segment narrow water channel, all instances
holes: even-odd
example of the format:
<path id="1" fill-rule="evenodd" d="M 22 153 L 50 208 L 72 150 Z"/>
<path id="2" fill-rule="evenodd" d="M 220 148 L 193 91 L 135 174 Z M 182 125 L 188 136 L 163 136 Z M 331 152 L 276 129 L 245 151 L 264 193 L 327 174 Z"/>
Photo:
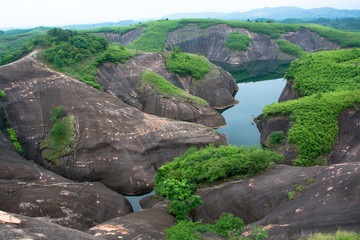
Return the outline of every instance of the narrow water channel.
<path id="1" fill-rule="evenodd" d="M 286 83 L 286 81 L 282 78 L 274 79 L 255 82 L 239 83 L 239 90 L 235 97 L 240 103 L 233 107 L 226 110 L 222 114 L 226 120 L 227 125 L 216 130 L 219 132 L 226 134 L 230 145 L 235 145 L 239 146 L 243 145 L 250 146 L 260 144 L 260 133 L 252 119 L 262 113 L 263 107 L 273 102 L 277 102 L 280 95 Z"/>
<path id="2" fill-rule="evenodd" d="M 280 95 L 280 94 L 286 83 L 282 77 L 278 79 L 275 79 L 255 82 L 241 83 L 238 84 L 239 90 L 236 95 L 235 98 L 241 102 L 237 105 L 228 109 L 221 114 L 226 118 L 227 125 L 221 128 L 217 129 L 218 132 L 226 134 L 230 145 L 238 145 L 236 146 L 245 145 L 250 146 L 260 144 L 260 134 L 256 126 L 253 121 L 253 118 L 261 114 L 264 106 L 277 101 Z M 153 192 L 139 196 L 126 196 L 130 202 L 135 212 L 141 209 L 139 202 L 142 198 L 150 195 L 154 195 L 154 190 Z"/>

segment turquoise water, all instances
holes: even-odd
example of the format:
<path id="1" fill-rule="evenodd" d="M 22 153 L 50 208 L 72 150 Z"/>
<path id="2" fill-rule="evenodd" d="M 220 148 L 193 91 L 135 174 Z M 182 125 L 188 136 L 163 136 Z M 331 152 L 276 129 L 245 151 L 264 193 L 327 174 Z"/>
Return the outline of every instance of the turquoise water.
<path id="1" fill-rule="evenodd" d="M 236 146 L 245 145 L 250 146 L 260 144 L 260 133 L 252 119 L 262 113 L 263 107 L 273 102 L 277 102 L 280 95 L 286 83 L 285 79 L 281 78 L 280 79 L 276 79 L 257 82 L 239 83 L 239 90 L 236 95 L 235 98 L 241 102 L 237 105 L 228 109 L 222 113 L 227 122 L 226 126 L 217 129 L 218 132 L 226 134 L 230 145 L 238 145 Z"/>

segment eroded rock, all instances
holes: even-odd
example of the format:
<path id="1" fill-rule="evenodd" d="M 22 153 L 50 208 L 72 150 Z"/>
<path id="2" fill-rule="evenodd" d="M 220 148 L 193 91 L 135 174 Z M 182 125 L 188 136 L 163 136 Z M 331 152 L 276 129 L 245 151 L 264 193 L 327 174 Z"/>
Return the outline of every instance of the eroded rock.
<path id="1" fill-rule="evenodd" d="M 360 212 L 360 188 L 360 167 L 359 163 L 345 163 L 324 167 L 316 166 L 307 168 L 278 165 L 269 171 L 253 178 L 227 183 L 210 188 L 201 190 L 197 193 L 202 197 L 203 205 L 196 208 L 194 212 L 195 221 L 203 218 L 205 222 L 212 222 L 218 218 L 222 212 L 229 212 L 244 220 L 245 224 L 250 224 L 266 226 L 270 229 L 269 233 L 270 239 L 298 239 L 300 235 L 316 231 L 336 231 L 339 227 L 359 231 L 360 221 L 358 217 Z M 288 192 L 294 192 L 294 200 L 289 200 Z M 301 190 L 295 190 L 301 185 Z M 313 182 L 309 179 L 313 178 Z"/>
<path id="2" fill-rule="evenodd" d="M 17 133 L 19 141 L 23 147 L 26 157 L 46 167 L 71 179 L 81 181 L 98 181 L 115 190 L 129 195 L 146 193 L 152 191 L 152 181 L 156 168 L 182 154 L 191 146 L 201 147 L 210 143 L 225 144 L 224 139 L 212 129 L 204 126 L 191 123 L 172 121 L 144 113 L 124 103 L 120 100 L 64 75 L 50 70 L 40 63 L 30 58 L 25 58 L 11 64 L 0 67 L 0 88 L 7 94 L 7 100 L 2 106 L 7 122 Z M 74 152 L 62 158 L 60 167 L 42 158 L 38 145 L 52 125 L 50 118 L 50 111 L 62 104 L 67 115 L 75 116 L 77 136 L 77 146 Z"/>
<path id="3" fill-rule="evenodd" d="M 176 224 L 177 220 L 167 212 L 167 210 L 163 208 L 152 208 L 138 211 L 134 213 L 126 215 L 126 216 L 113 219 L 98 225 L 88 230 L 87 233 L 103 238 L 108 239 L 118 239 L 120 238 L 125 240 L 146 239 L 165 239 L 165 235 L 163 230 L 172 226 Z"/>

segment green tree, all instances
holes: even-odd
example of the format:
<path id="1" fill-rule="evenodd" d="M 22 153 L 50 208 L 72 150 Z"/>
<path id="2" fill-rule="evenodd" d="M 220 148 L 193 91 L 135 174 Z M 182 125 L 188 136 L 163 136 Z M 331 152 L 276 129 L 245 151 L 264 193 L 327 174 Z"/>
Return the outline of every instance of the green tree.
<path id="1" fill-rule="evenodd" d="M 63 62 L 59 56 L 57 54 L 54 59 L 54 63 L 57 67 L 62 68 L 64 66 Z"/>

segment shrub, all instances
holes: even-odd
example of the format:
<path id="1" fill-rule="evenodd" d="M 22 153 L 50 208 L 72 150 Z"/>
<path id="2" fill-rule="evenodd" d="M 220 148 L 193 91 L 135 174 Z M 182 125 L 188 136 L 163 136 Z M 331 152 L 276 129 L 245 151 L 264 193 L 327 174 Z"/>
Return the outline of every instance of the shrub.
<path id="1" fill-rule="evenodd" d="M 215 221 L 215 223 L 213 227 L 215 233 L 220 236 L 228 238 L 233 237 L 237 237 L 241 235 L 243 233 L 244 229 L 244 224 L 242 220 L 238 218 L 233 216 L 233 214 L 229 213 L 222 213 L 219 219 Z"/>
<path id="2" fill-rule="evenodd" d="M 51 161 L 57 166 L 61 166 L 61 158 L 67 155 L 72 152 L 76 148 L 77 142 L 75 137 L 76 133 L 74 124 L 75 124 L 75 116 L 68 116 L 56 121 L 50 131 L 49 136 L 42 141 L 40 145 L 40 150 L 42 150 L 42 157 L 47 160 Z"/>
<path id="3" fill-rule="evenodd" d="M 174 51 L 171 55 L 165 55 L 165 61 L 166 65 L 170 72 L 175 73 L 186 76 L 191 76 L 198 80 L 199 79 L 203 78 L 206 74 L 210 72 L 211 68 L 211 67 L 208 61 L 205 57 L 186 53 L 183 53 L 178 51 Z"/>
<path id="4" fill-rule="evenodd" d="M 308 179 L 306 183 L 306 185 L 309 185 L 315 181 L 315 179 L 316 178 L 312 177 Z"/>
<path id="5" fill-rule="evenodd" d="M 59 105 L 59 106 L 51 110 L 50 115 L 51 122 L 54 123 L 60 118 L 64 116 L 65 114 L 65 113 L 64 109 L 62 105 Z"/>
<path id="6" fill-rule="evenodd" d="M 295 199 L 294 194 L 295 196 L 295 191 L 291 191 L 289 192 L 288 193 L 288 199 L 290 200 L 294 200 Z"/>
<path id="7" fill-rule="evenodd" d="M 6 99 L 6 95 L 1 89 L 0 92 L 0 97 L 2 101 L 5 101 Z"/>
<path id="8" fill-rule="evenodd" d="M 276 131 L 272 132 L 269 136 L 269 143 L 272 147 L 273 146 L 277 145 L 285 140 L 285 135 L 283 131 Z"/>
<path id="9" fill-rule="evenodd" d="M 170 228 L 165 229 L 165 231 L 166 239 L 171 240 L 190 240 L 203 239 L 203 237 L 201 237 L 200 233 L 196 231 L 196 229 L 200 224 L 200 222 L 184 221 L 180 221 L 175 225 Z"/>
<path id="10" fill-rule="evenodd" d="M 246 34 L 244 34 L 236 32 L 233 32 L 229 34 L 227 39 L 226 41 L 226 45 L 229 49 L 234 50 L 243 51 L 247 51 L 250 43 L 251 42 L 251 38 Z"/>
<path id="11" fill-rule="evenodd" d="M 21 156 L 24 156 L 24 152 L 17 138 L 17 136 L 15 130 L 11 128 L 7 128 L 7 132 L 9 133 L 11 142 L 12 142 L 15 148 Z"/>
<path id="12" fill-rule="evenodd" d="M 299 57 L 303 55 L 304 53 L 301 47 L 297 45 L 291 43 L 285 40 L 278 40 L 277 42 L 281 51 L 285 53 Z"/>
<path id="13" fill-rule="evenodd" d="M 139 83 L 140 91 L 142 91 L 146 84 L 150 84 L 157 94 L 167 97 L 176 97 L 181 99 L 185 101 L 186 102 L 192 102 L 205 106 L 209 106 L 209 104 L 204 99 L 194 96 L 175 86 L 159 75 L 155 73 L 148 71 L 142 71 L 140 74 L 140 79 Z"/>

